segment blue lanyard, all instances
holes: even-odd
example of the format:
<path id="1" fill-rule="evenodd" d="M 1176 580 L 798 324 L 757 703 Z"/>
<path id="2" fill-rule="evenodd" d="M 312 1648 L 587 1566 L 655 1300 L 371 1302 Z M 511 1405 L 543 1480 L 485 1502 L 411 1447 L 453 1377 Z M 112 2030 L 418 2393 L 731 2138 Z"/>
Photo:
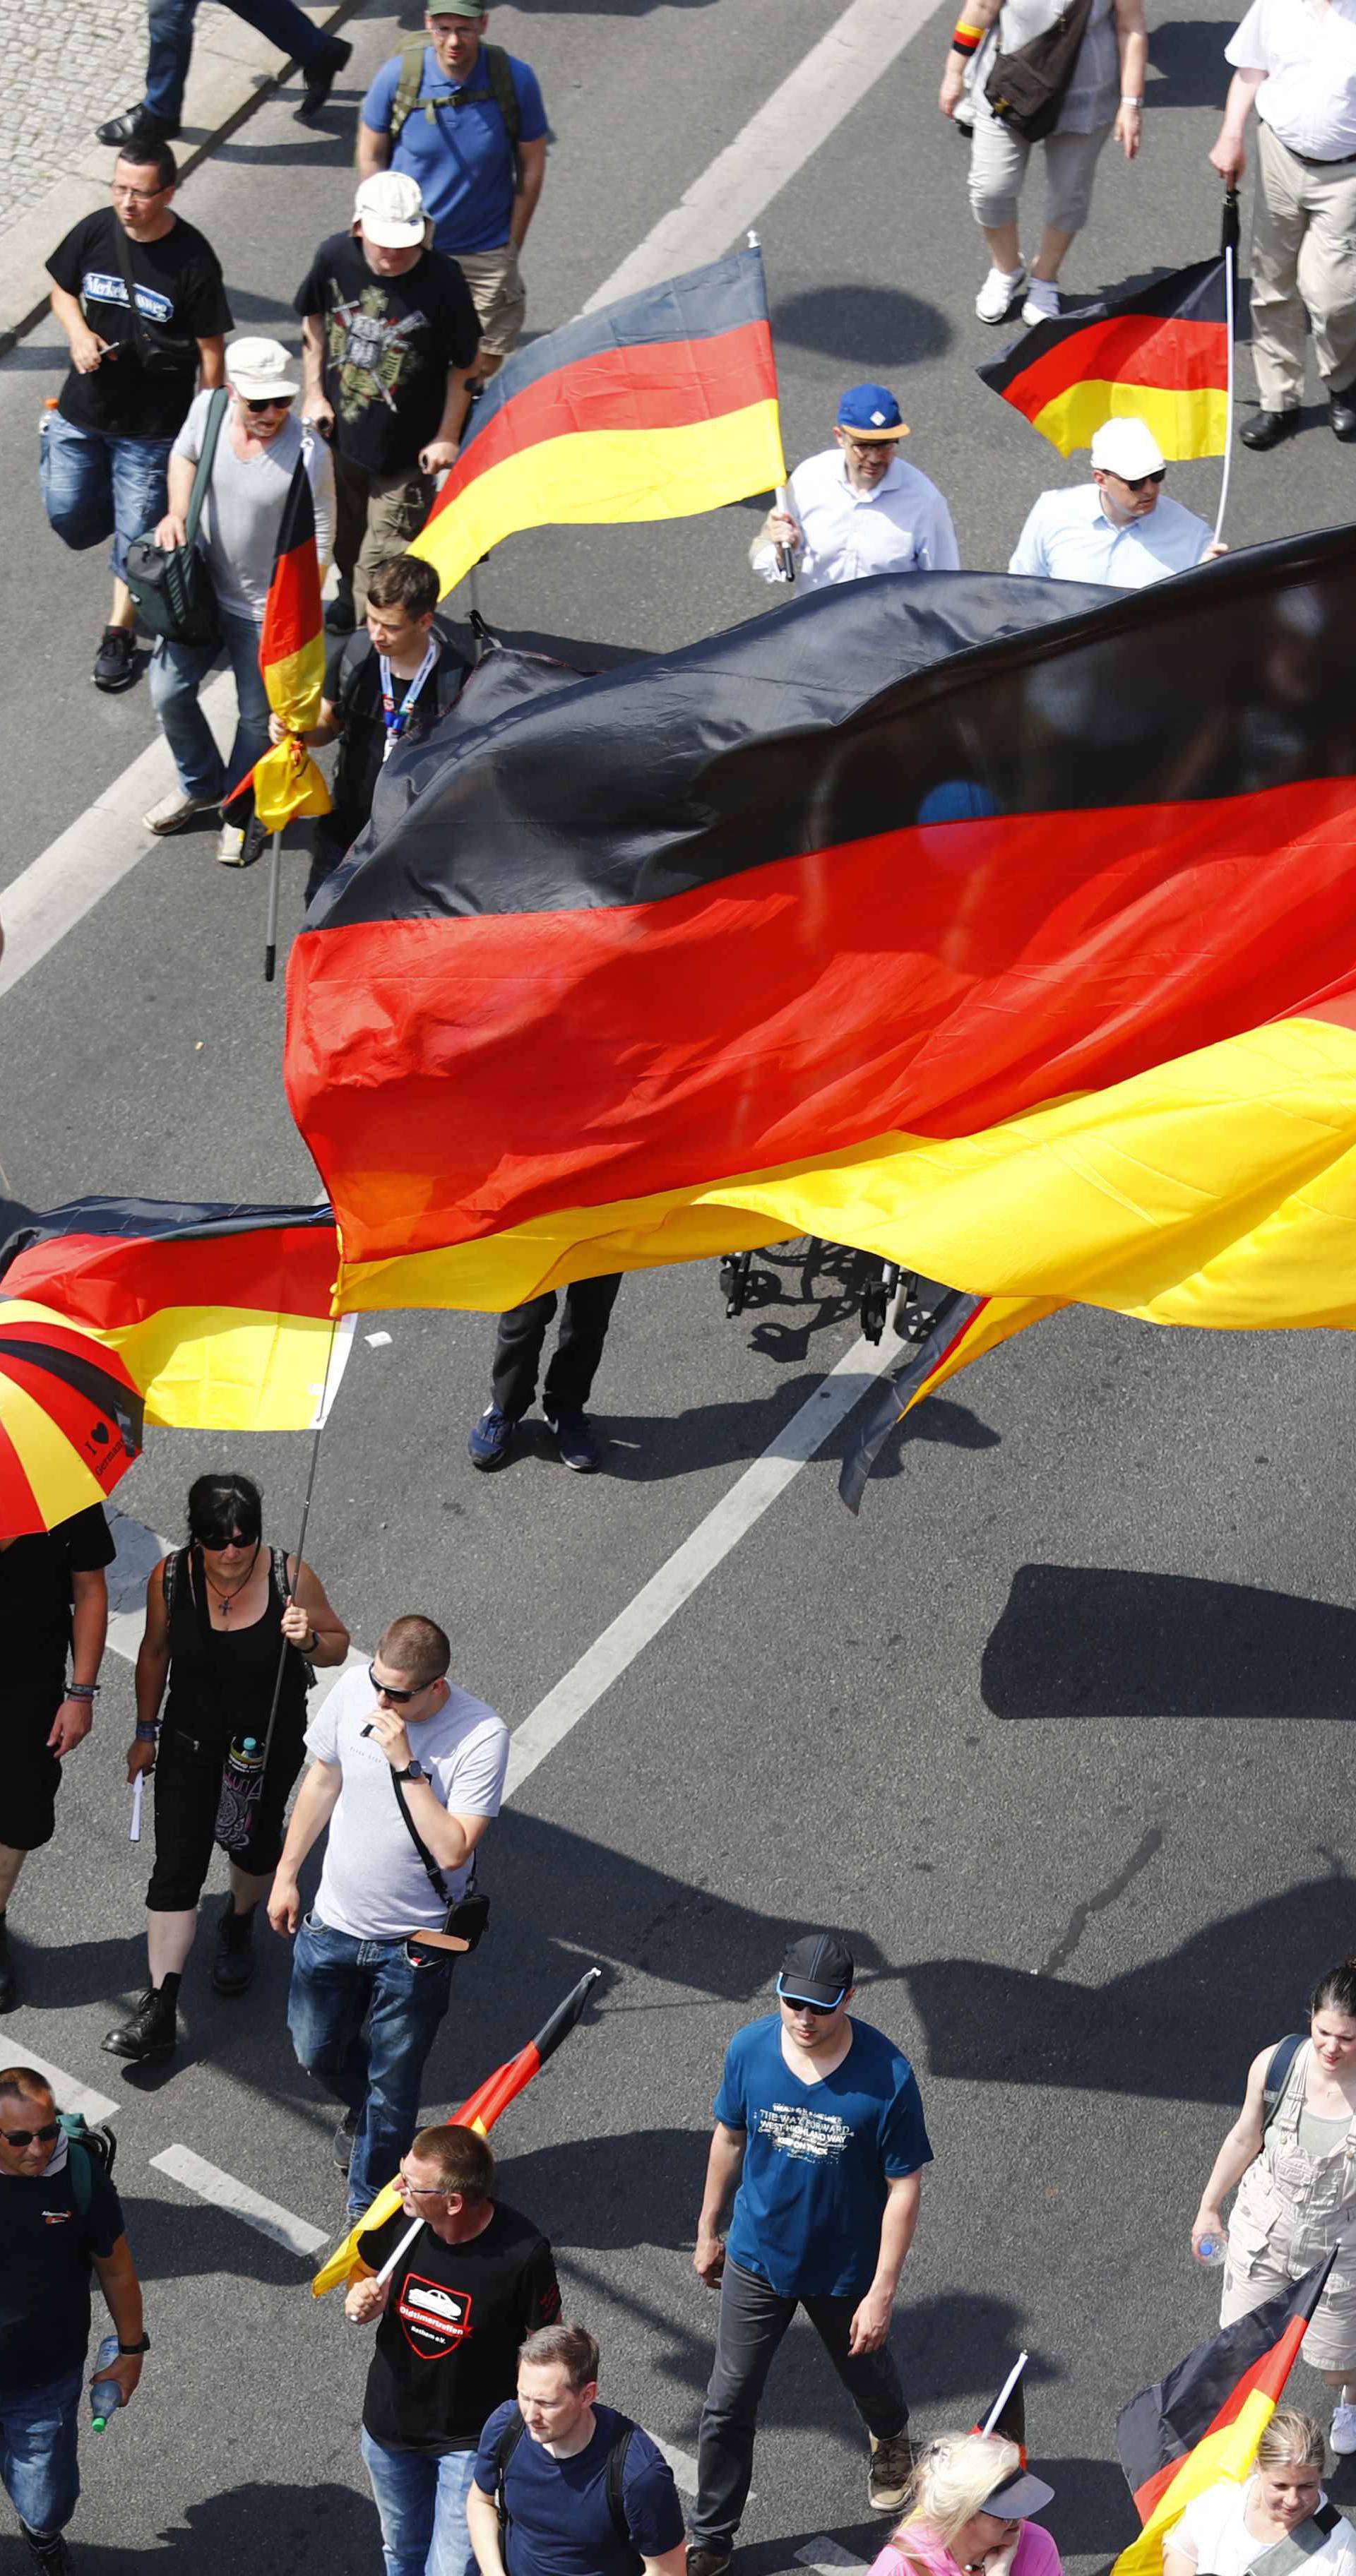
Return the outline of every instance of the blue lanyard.
<path id="1" fill-rule="evenodd" d="M 383 654 L 379 658 L 383 713 L 386 738 L 383 750 L 383 760 L 388 757 L 397 740 L 404 731 L 411 711 L 429 674 L 439 660 L 439 643 L 431 638 L 418 671 L 410 682 L 398 710 L 395 705 L 390 658 Z"/>

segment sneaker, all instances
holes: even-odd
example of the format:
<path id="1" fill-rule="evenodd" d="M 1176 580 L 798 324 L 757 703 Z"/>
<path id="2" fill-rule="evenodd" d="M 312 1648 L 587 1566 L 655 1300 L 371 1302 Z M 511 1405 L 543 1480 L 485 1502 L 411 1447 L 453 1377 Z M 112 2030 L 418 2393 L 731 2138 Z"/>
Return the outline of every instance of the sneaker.
<path id="1" fill-rule="evenodd" d="M 92 676 L 95 686 L 106 693 L 116 693 L 132 685 L 137 675 L 135 656 L 135 638 L 133 630 L 118 626 L 109 626 L 104 629 L 93 667 Z"/>
<path id="2" fill-rule="evenodd" d="M 1339 2456 L 1356 2455 L 1356 2406 L 1342 2403 L 1335 2406 L 1329 2430 L 1329 2440 L 1332 2451 Z"/>
<path id="3" fill-rule="evenodd" d="M 1059 318 L 1061 307 L 1058 289 L 1051 283 L 1033 277 L 1029 281 L 1021 318 L 1026 327 L 1034 327 L 1044 321 Z"/>
<path id="4" fill-rule="evenodd" d="M 249 864 L 246 854 L 246 831 L 244 827 L 223 820 L 219 834 L 215 854 L 218 862 L 226 866 L 241 868 Z"/>
<path id="5" fill-rule="evenodd" d="M 219 799 L 188 795 L 177 786 L 146 811 L 142 819 L 144 828 L 157 836 L 167 836 L 187 828 L 203 813 L 217 810 Z"/>
<path id="6" fill-rule="evenodd" d="M 75 2563 L 62 2531 L 47 2533 L 35 2531 L 20 2519 L 20 2531 L 34 2562 L 50 2576 L 74 2576 Z"/>
<path id="7" fill-rule="evenodd" d="M 592 1426 L 583 1411 L 574 1411 L 553 1415 L 548 1411 L 545 1417 L 555 1435 L 561 1461 L 574 1472 L 589 1473 L 595 1471 L 599 1463 L 600 1447 Z"/>
<path id="8" fill-rule="evenodd" d="M 715 2546 L 689 2545 L 686 2554 L 687 2576 L 724 2576 L 724 2571 L 731 2567 L 732 2549 Z"/>
<path id="9" fill-rule="evenodd" d="M 484 1471 L 502 1464 L 511 1446 L 517 1426 L 515 1421 L 492 1402 L 473 1426 L 468 1441 L 468 1452 L 474 1466 Z"/>
<path id="10" fill-rule="evenodd" d="M 305 120 L 318 113 L 326 104 L 335 79 L 352 58 L 352 45 L 338 37 L 329 40 L 324 52 L 315 57 L 303 70 L 303 101 L 296 113 L 299 119 Z"/>
<path id="11" fill-rule="evenodd" d="M 1000 324 L 1006 320 L 1026 283 L 1026 267 L 1020 266 L 1015 272 L 1007 273 L 995 267 L 991 268 L 976 298 L 975 309 L 978 318 L 987 323 Z"/>
<path id="12" fill-rule="evenodd" d="M 901 2430 L 896 2436 L 878 2438 L 869 2434 L 870 2459 L 868 2485 L 869 2504 L 873 2511 L 895 2513 L 902 2509 L 914 2461 L 911 2441 L 907 2430 Z"/>

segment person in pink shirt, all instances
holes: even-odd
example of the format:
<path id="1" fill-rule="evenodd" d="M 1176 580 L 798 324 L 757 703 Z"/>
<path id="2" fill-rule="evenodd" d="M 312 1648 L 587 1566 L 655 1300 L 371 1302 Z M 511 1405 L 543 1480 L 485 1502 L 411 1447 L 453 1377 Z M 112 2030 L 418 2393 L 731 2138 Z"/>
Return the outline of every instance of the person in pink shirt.
<path id="1" fill-rule="evenodd" d="M 909 2510 L 872 2566 L 869 2576 L 1063 2576 L 1059 2552 L 1048 2533 L 1029 2519 L 1052 2501 L 1053 2489 L 1023 2469 L 1018 2445 L 999 2437 L 970 2433 L 942 2435 L 920 2454 L 909 2483 Z"/>

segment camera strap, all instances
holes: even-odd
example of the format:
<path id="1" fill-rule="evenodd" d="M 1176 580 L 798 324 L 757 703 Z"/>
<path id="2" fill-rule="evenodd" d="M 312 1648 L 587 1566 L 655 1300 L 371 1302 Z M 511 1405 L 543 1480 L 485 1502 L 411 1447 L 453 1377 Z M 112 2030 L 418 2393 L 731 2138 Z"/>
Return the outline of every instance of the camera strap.
<path id="1" fill-rule="evenodd" d="M 116 250 L 123 280 L 126 287 L 133 344 L 139 362 L 145 366 L 150 349 L 150 342 L 137 301 L 136 285 L 132 268 L 129 238 L 121 221 L 115 211 L 113 218 Z"/>

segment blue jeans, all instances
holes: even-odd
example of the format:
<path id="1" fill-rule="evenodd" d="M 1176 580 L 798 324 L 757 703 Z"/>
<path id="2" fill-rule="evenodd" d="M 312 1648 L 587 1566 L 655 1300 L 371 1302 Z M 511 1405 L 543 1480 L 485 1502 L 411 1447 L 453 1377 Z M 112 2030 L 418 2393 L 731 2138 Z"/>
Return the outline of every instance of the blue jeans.
<path id="1" fill-rule="evenodd" d="M 62 2529 L 71 2519 L 79 2494 L 77 2447 L 79 2406 L 84 2367 L 17 2401 L 0 2398 L 0 2480 L 22 2521 L 36 2532 L 49 2533 Z"/>
<path id="2" fill-rule="evenodd" d="M 468 2576 L 476 2576 L 464 2509 L 477 2457 L 475 2450 L 449 2453 L 439 2457 L 391 2450 L 362 2427 L 361 2445 L 380 2519 L 386 2576 Z"/>
<path id="3" fill-rule="evenodd" d="M 269 703 L 258 661 L 262 627 L 252 619 L 220 608 L 222 647 L 157 640 L 152 657 L 149 678 L 152 704 L 171 749 L 184 793 L 215 802 L 237 785 L 268 748 Z M 224 652 L 237 685 L 238 719 L 230 757 L 225 763 L 198 702 L 201 686 Z"/>
<path id="4" fill-rule="evenodd" d="M 149 54 L 144 103 L 147 112 L 172 126 L 179 125 L 192 48 L 197 0 L 150 0 L 148 15 Z M 306 65 L 327 52 L 332 39 L 316 29 L 292 0 L 226 0 L 233 13 L 260 32 L 288 58 Z"/>
<path id="5" fill-rule="evenodd" d="M 167 510 L 166 464 L 172 443 L 170 439 L 123 437 L 75 426 L 56 411 L 45 414 L 40 433 L 40 486 L 44 509 L 51 526 L 72 550 L 85 550 L 113 534 L 112 570 L 121 577 L 129 544 L 153 530 Z"/>
<path id="6" fill-rule="evenodd" d="M 305 1916 L 296 1939 L 287 2023 L 298 2060 L 331 2095 L 358 2116 L 347 2192 L 350 2213 L 362 2212 L 393 2177 L 417 2130 L 423 2068 L 450 1998 L 451 1954 L 419 1966 L 410 1961 L 404 1941 L 360 1940 L 329 1927 L 313 1913 Z"/>

